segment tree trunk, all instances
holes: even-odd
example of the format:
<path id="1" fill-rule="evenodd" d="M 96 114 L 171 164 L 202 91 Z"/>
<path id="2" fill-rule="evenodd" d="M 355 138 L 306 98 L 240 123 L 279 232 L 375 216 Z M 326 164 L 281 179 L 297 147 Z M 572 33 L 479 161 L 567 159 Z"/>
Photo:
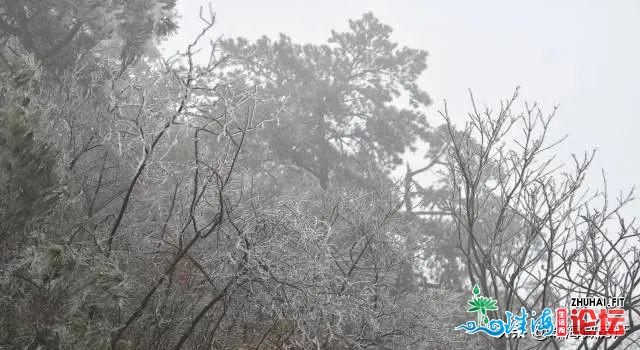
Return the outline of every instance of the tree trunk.
<path id="1" fill-rule="evenodd" d="M 316 112 L 318 121 L 316 139 L 317 151 L 318 171 L 317 173 L 320 184 L 320 186 L 323 190 L 327 190 L 329 185 L 329 158 L 330 148 L 328 143 L 324 107 L 320 106 Z"/>

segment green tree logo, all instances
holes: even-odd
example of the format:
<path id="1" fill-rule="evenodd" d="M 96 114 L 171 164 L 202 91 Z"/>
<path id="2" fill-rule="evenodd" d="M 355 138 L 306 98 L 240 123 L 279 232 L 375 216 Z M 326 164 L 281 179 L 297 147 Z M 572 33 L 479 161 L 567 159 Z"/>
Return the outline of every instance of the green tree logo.
<path id="1" fill-rule="evenodd" d="M 488 323 L 489 319 L 486 315 L 487 311 L 493 311 L 498 310 L 497 304 L 497 300 L 495 300 L 490 297 L 479 296 L 480 292 L 479 286 L 475 285 L 473 289 L 473 297 L 468 302 L 472 307 L 467 310 L 467 312 L 478 312 L 478 327 Z"/>

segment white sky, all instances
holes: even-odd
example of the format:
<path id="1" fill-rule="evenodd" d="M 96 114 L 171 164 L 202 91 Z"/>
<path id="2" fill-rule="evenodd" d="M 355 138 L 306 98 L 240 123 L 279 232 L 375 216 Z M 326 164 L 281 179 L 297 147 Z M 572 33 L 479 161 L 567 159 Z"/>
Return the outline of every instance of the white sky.
<path id="1" fill-rule="evenodd" d="M 605 170 L 612 195 L 640 184 L 640 166 L 638 158 L 640 125 L 640 25 L 640 0 L 564 0 L 511 1 L 503 0 L 465 1 L 403 0 L 343 0 L 305 1 L 283 0 L 260 1 L 218 0 L 211 3 L 217 15 L 217 26 L 212 36 L 257 38 L 263 35 L 274 37 L 282 31 L 299 43 L 324 43 L 332 30 L 343 31 L 347 29 L 347 20 L 359 18 L 364 12 L 372 11 L 380 20 L 394 29 L 392 39 L 402 45 L 429 51 L 428 68 L 419 82 L 435 101 L 427 112 L 431 123 L 439 124 L 436 112 L 446 97 L 450 113 L 462 122 L 469 108 L 467 88 L 472 90 L 478 102 L 494 107 L 499 100 L 510 96 L 517 85 L 521 86 L 521 98 L 530 102 L 537 101 L 549 112 L 555 104 L 561 105 L 553 127 L 555 136 L 570 135 L 559 151 L 561 159 L 568 160 L 570 153 L 582 154 L 584 150 L 598 149 L 589 182 L 595 187 L 599 184 L 601 168 Z M 182 49 L 202 28 L 197 16 L 200 6 L 209 2 L 199 0 L 179 0 L 178 4 L 180 32 L 164 45 L 168 53 Z M 640 217 L 640 201 L 626 213 Z"/>

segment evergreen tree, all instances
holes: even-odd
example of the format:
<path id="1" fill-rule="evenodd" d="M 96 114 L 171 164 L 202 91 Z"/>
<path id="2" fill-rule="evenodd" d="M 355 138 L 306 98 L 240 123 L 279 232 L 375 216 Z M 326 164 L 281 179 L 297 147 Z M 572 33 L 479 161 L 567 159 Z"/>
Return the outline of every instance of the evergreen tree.
<path id="1" fill-rule="evenodd" d="M 401 155 L 418 141 L 431 142 L 430 131 L 423 109 L 431 103 L 429 96 L 417 86 L 417 80 L 426 67 L 427 52 L 400 46 L 391 41 L 392 28 L 383 24 L 369 12 L 360 19 L 349 21 L 350 30 L 342 33 L 333 32 L 326 45 L 296 44 L 283 33 L 276 42 L 264 37 L 252 44 L 243 38 L 224 41 L 221 46 L 228 54 L 227 67 L 238 80 L 250 85 L 257 84 L 257 93 L 262 99 L 264 108 L 274 110 L 281 108 L 276 123 L 266 125 L 260 130 L 259 143 L 255 147 L 261 149 L 255 162 L 272 178 L 277 178 L 289 187 L 301 177 L 309 179 L 302 187 L 308 188 L 312 184 L 326 190 L 335 184 L 354 182 L 361 184 L 383 177 L 402 162 Z"/>
<path id="2" fill-rule="evenodd" d="M 94 56 L 119 56 L 121 64 L 121 72 L 144 54 L 154 50 L 153 39 L 163 37 L 177 29 L 174 19 L 175 0 L 156 0 L 109 1 L 93 0 L 89 1 L 33 0 L 1 0 L 0 5 L 0 32 L 7 46 L 1 51 L 5 65 L 12 62 L 15 54 L 31 54 L 47 66 L 57 68 L 68 68 L 74 65 L 78 59 Z M 120 51 L 116 54 L 108 52 L 111 50 Z"/>

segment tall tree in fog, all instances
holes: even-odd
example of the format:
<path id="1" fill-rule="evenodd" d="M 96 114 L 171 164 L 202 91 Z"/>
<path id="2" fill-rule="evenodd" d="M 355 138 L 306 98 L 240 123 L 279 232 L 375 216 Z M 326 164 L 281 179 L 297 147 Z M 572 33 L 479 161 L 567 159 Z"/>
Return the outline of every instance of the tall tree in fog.
<path id="1" fill-rule="evenodd" d="M 228 67 L 246 84 L 258 84 L 258 94 L 271 103 L 268 108 L 276 108 L 285 103 L 278 117 L 278 127 L 264 127 L 259 147 L 266 147 L 267 152 L 260 152 L 259 164 L 269 176 L 279 177 L 283 174 L 304 175 L 308 180 L 306 187 L 313 183 L 326 190 L 337 181 L 361 179 L 369 172 L 386 172 L 401 163 L 401 155 L 418 140 L 429 141 L 429 126 L 421 110 L 431 103 L 429 96 L 417 86 L 417 79 L 426 68 L 427 52 L 400 46 L 389 39 L 393 30 L 369 13 L 358 20 L 350 20 L 348 32 L 332 32 L 326 45 L 296 44 L 283 33 L 277 41 L 264 37 L 252 43 L 242 38 L 224 41 L 222 45 L 229 55 Z M 291 177 L 285 182 L 291 186 Z"/>

